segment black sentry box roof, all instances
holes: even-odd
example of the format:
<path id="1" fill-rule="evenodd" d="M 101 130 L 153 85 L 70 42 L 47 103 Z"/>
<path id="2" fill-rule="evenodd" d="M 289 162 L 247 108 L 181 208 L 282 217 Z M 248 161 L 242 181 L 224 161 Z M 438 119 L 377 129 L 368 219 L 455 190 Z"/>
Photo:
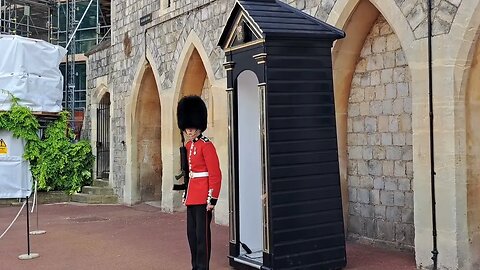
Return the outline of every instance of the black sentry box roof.
<path id="1" fill-rule="evenodd" d="M 253 21 L 255 25 L 265 38 L 276 36 L 303 37 L 335 40 L 346 37 L 344 32 L 330 25 L 296 9 L 282 2 L 274 0 L 239 0 L 235 6 L 224 28 L 229 30 L 235 22 L 235 16 L 231 16 L 236 14 L 241 10 L 247 14 Z M 227 47 L 228 31 L 224 30 L 218 44 L 223 48 Z"/>

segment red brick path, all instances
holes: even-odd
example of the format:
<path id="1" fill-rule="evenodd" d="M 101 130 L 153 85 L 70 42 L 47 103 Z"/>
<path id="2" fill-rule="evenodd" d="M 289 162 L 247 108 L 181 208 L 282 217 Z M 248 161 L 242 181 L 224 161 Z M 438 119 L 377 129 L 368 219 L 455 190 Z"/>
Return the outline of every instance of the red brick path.
<path id="1" fill-rule="evenodd" d="M 4 238 L 0 240 L 0 270 L 66 270 L 114 270 L 145 270 L 154 269 L 165 270 L 190 269 L 188 248 L 185 232 L 185 213 L 166 214 L 153 207 L 144 204 L 132 207 L 122 206 L 91 206 L 67 204 L 40 205 L 40 228 L 47 231 L 46 235 L 31 236 L 31 251 L 40 254 L 40 257 L 29 261 L 21 261 L 16 256 L 26 253 L 25 214 L 21 216 Z M 410 270 L 415 269 L 414 257 L 410 254 L 379 249 L 352 243 L 347 246 L 348 265 L 346 269 L 367 270 Z M 227 259 L 228 227 L 213 225 L 211 270 L 229 269 Z M 2 207 L 0 211 L 0 235 L 4 231 L 20 207 Z M 35 216 L 31 216 L 31 230 L 36 229 Z"/>

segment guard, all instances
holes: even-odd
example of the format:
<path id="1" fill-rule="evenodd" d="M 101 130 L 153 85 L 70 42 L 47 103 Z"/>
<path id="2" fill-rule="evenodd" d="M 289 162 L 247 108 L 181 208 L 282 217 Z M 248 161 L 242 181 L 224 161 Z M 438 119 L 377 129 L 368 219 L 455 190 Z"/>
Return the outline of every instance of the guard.
<path id="1" fill-rule="evenodd" d="M 210 225 L 212 218 L 212 213 L 217 202 L 220 191 L 221 183 L 221 172 L 218 157 L 213 143 L 201 133 L 207 129 L 207 111 L 204 101 L 198 96 L 186 96 L 179 101 L 177 109 L 177 115 L 178 127 L 184 134 L 187 139 L 186 146 L 188 161 L 189 181 L 183 198 L 183 202 L 187 207 L 187 235 L 191 253 L 192 270 L 204 270 L 209 269 L 209 263 L 211 251 L 211 236 Z"/>

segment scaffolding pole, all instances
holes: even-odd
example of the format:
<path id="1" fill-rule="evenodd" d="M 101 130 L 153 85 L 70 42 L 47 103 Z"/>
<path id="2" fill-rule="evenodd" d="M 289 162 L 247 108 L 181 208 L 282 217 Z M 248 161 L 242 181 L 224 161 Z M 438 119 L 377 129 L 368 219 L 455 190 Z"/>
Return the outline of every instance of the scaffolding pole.
<path id="1" fill-rule="evenodd" d="M 4 26 L 3 28 L 4 20 L 3 22 L 4 12 L 4 6 L 3 2 L 5 1 L 1 0 L 0 1 L 0 33 L 3 33 L 4 31 Z"/>
<path id="2" fill-rule="evenodd" d="M 90 1 L 81 18 L 78 22 L 78 23 L 73 31 L 72 36 L 66 45 L 67 48 L 71 42 L 75 39 L 76 33 L 78 30 L 89 9 L 91 5 L 93 2 L 93 0 L 90 0 Z M 73 2 L 73 6 L 75 7 L 75 2 L 76 2 L 75 0 L 71 2 Z M 75 16 L 75 13 L 73 13 L 73 16 Z M 74 10 L 73 12 L 75 12 Z"/>
<path id="3" fill-rule="evenodd" d="M 53 30 L 52 25 L 53 15 L 52 17 L 51 6 L 48 10 L 48 19 L 47 24 L 46 26 L 48 30 L 47 35 L 48 42 L 52 43 L 52 34 Z"/>
<path id="4" fill-rule="evenodd" d="M 17 25 L 18 26 L 23 26 L 27 27 L 28 26 L 32 29 L 47 31 L 50 29 L 42 27 L 26 23 L 18 23 L 14 21 L 10 21 L 2 19 L 1 19 L 2 21 L 12 23 Z M 6 30 L 5 32 L 7 32 Z"/>
<path id="5" fill-rule="evenodd" d="M 67 0 L 68 24 L 67 30 L 68 32 L 69 40 L 66 45 L 67 50 L 70 57 L 70 61 L 67 60 L 68 74 L 67 78 L 68 78 L 67 98 L 66 102 L 67 106 L 71 114 L 71 127 L 74 131 L 75 127 L 75 66 L 76 44 L 75 35 L 76 37 L 76 31 L 80 24 L 79 22 L 77 26 L 76 15 L 76 0 Z"/>
<path id="6" fill-rule="evenodd" d="M 26 25 L 27 29 L 26 27 L 26 33 L 27 37 L 30 37 L 30 6 L 26 5 L 24 7 L 24 13 L 22 19 L 22 21 L 25 16 L 26 18 L 27 23 Z"/>
<path id="7" fill-rule="evenodd" d="M 94 0 L 90 0 L 90 1 L 83 14 L 79 21 L 76 20 L 76 0 L 67 0 L 68 20 L 68 33 L 69 39 L 65 46 L 69 52 L 68 54 L 71 58 L 66 64 L 68 67 L 68 81 L 67 100 L 66 104 L 71 114 L 71 128 L 75 131 L 75 94 L 76 84 L 75 86 L 76 78 L 75 66 L 76 46 L 76 34 L 78 30 Z"/>
<path id="8" fill-rule="evenodd" d="M 59 2 L 56 3 L 57 7 L 57 22 L 56 26 L 57 30 L 56 35 L 57 33 L 57 45 L 60 41 L 60 10 L 61 6 Z"/>
<path id="9" fill-rule="evenodd" d="M 17 9 L 15 4 L 14 6 L 14 10 L 13 8 L 14 14 L 14 30 L 13 32 L 16 36 L 17 32 Z"/>

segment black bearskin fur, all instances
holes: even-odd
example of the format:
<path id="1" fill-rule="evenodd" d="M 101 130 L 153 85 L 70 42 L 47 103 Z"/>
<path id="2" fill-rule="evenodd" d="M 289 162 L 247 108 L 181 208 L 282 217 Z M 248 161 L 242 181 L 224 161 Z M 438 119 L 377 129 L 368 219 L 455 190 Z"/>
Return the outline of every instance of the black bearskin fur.
<path id="1" fill-rule="evenodd" d="M 201 130 L 202 132 L 206 130 L 207 126 L 207 109 L 205 104 L 202 99 L 198 96 L 191 95 L 183 97 L 179 102 L 177 108 L 177 122 L 179 129 L 183 131 L 188 128 L 195 128 Z"/>

